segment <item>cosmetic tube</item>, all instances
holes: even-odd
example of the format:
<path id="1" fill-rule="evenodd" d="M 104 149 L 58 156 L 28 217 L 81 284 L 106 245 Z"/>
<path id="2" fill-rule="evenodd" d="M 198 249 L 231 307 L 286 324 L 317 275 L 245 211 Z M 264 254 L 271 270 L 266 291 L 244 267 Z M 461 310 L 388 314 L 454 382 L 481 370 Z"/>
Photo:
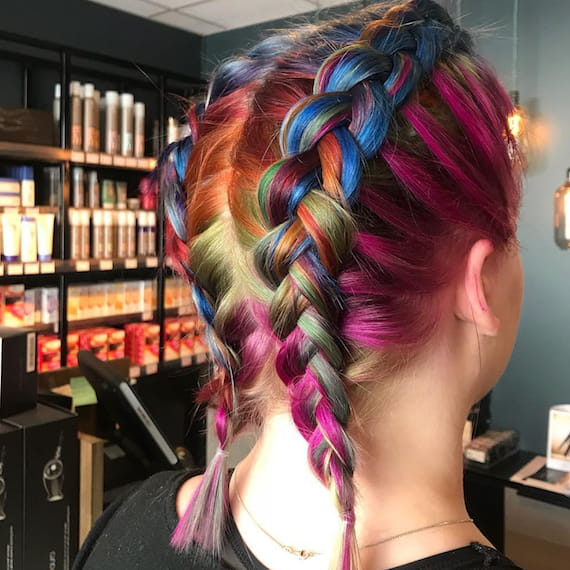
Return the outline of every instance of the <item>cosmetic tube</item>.
<path id="1" fill-rule="evenodd" d="M 102 258 L 109 259 L 113 258 L 114 252 L 114 245 L 113 216 L 114 212 L 110 210 L 103 210 L 103 253 Z"/>
<path id="2" fill-rule="evenodd" d="M 133 119 L 134 97 L 131 93 L 122 93 L 120 97 L 120 123 L 121 125 L 120 140 L 121 155 L 126 156 L 133 156 L 134 150 L 134 123 Z"/>
<path id="3" fill-rule="evenodd" d="M 80 247 L 81 259 L 89 259 L 91 251 L 90 250 L 90 210 L 85 209 L 80 211 Z"/>
<path id="4" fill-rule="evenodd" d="M 147 211 L 142 210 L 138 212 L 137 246 L 137 252 L 139 256 L 147 256 L 147 234 L 148 224 Z"/>
<path id="5" fill-rule="evenodd" d="M 44 262 L 52 260 L 53 250 L 53 240 L 55 215 L 52 213 L 47 213 L 36 215 L 38 246 L 37 245 L 38 252 L 38 260 Z"/>
<path id="6" fill-rule="evenodd" d="M 3 253 L 5 261 L 18 261 L 20 254 L 20 248 L 21 222 L 19 213 L 9 213 L 2 214 L 2 220 L 3 230 L 2 234 L 3 238 Z"/>
<path id="7" fill-rule="evenodd" d="M 156 255 L 156 213 L 153 211 L 148 211 L 147 214 L 147 230 L 146 228 L 147 242 L 146 255 L 152 256 Z"/>
<path id="8" fill-rule="evenodd" d="M 70 84 L 70 99 L 71 121 L 71 150 L 82 150 L 83 144 L 83 140 L 82 133 L 83 129 L 82 108 L 82 101 L 81 96 L 82 88 L 81 83 L 73 80 Z"/>
<path id="9" fill-rule="evenodd" d="M 31 216 L 21 216 L 21 253 L 20 257 L 22 262 L 37 262 L 37 226 L 35 217 Z"/>

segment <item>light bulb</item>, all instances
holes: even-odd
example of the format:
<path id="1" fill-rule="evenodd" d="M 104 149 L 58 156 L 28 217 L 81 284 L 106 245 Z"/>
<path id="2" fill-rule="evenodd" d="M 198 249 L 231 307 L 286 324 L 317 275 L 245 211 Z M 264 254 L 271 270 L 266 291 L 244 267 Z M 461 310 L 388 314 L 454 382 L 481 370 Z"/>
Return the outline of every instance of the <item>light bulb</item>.
<path id="1" fill-rule="evenodd" d="M 511 133 L 518 142 L 525 131 L 525 119 L 524 114 L 520 106 L 520 101 L 519 92 L 515 90 L 509 93 L 512 102 L 514 106 L 513 112 L 508 116 L 508 125 Z"/>

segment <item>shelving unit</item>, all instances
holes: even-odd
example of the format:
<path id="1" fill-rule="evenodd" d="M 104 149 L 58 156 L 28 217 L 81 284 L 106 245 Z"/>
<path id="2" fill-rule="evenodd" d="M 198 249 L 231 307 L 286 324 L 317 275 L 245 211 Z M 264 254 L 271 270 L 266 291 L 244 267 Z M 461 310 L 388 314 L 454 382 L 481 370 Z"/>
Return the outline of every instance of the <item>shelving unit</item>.
<path id="1" fill-rule="evenodd" d="M 158 205 L 157 256 L 122 259 L 105 259 L 71 260 L 66 258 L 69 240 L 68 213 L 71 206 L 71 169 L 76 166 L 83 166 L 103 173 L 122 174 L 130 180 L 141 179 L 156 166 L 156 159 L 151 157 L 139 158 L 109 155 L 105 153 L 76 151 L 68 149 L 70 137 L 69 112 L 70 105 L 69 86 L 71 80 L 95 80 L 118 91 L 144 92 L 149 96 L 145 102 L 158 120 L 161 141 L 165 141 L 166 121 L 169 104 L 180 114 L 179 100 L 193 95 L 203 88 L 203 82 L 196 78 L 177 75 L 113 58 L 0 32 L 0 59 L 12 60 L 22 65 L 22 107 L 28 107 L 33 94 L 30 79 L 36 69 L 48 70 L 51 75 L 51 92 L 56 81 L 61 84 L 61 118 L 58 136 L 62 146 L 48 146 L 24 143 L 0 141 L 0 164 L 30 164 L 36 169 L 47 165 L 59 167 L 61 183 L 59 190 L 57 207 L 42 205 L 25 209 L 43 213 L 48 212 L 56 214 L 54 259 L 49 262 L 17 263 L 0 262 L 0 284 L 24 283 L 25 287 L 57 287 L 59 296 L 59 325 L 37 325 L 34 330 L 58 334 L 61 341 L 61 369 L 40 374 L 40 385 L 48 387 L 68 382 L 68 370 L 63 366 L 67 361 L 67 333 L 79 328 L 103 324 L 107 326 L 118 325 L 134 321 L 153 321 L 160 325 L 160 338 L 164 339 L 164 319 L 178 314 L 179 310 L 164 309 L 166 268 L 164 262 L 163 237 L 163 204 Z M 70 285 L 92 281 L 103 282 L 137 280 L 156 279 L 156 308 L 152 312 L 113 316 L 70 322 L 67 317 L 67 292 Z M 193 367 L 203 363 L 204 357 L 192 358 L 185 357 L 176 361 L 164 361 L 164 347 L 161 341 L 158 363 L 144 366 L 130 366 L 131 377 L 139 379 L 178 367 Z M 147 138 L 149 133 L 147 120 Z"/>

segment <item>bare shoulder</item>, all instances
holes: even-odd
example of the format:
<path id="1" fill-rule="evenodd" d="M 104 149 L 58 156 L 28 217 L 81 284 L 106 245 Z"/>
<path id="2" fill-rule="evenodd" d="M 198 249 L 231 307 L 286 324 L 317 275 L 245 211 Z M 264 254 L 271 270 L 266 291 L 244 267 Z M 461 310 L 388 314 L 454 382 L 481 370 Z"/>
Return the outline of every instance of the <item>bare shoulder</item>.
<path id="1" fill-rule="evenodd" d="M 194 493 L 201 481 L 203 476 L 202 474 L 195 476 L 188 479 L 182 484 L 178 491 L 176 499 L 176 509 L 179 518 L 181 518 L 185 511 Z"/>

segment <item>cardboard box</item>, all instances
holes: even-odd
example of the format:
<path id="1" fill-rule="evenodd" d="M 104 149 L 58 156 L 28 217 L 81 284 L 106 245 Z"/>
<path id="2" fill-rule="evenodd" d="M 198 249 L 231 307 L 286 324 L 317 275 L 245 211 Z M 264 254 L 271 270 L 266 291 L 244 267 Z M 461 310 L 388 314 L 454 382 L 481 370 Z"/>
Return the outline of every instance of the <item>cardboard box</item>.
<path id="1" fill-rule="evenodd" d="M 24 326 L 24 300 L 25 290 L 23 284 L 3 286 L 4 309 L 2 322 L 5 327 L 20 327 Z"/>
<path id="2" fill-rule="evenodd" d="M 101 360 L 107 360 L 108 350 L 108 334 L 106 329 L 101 327 L 97 328 L 85 329 L 79 331 L 79 350 L 87 350 L 93 352 L 95 356 Z"/>
<path id="3" fill-rule="evenodd" d="M 159 359 L 160 327 L 157 324 L 145 323 L 130 323 L 125 325 L 125 331 L 126 335 L 125 344 L 125 349 L 126 355 L 134 365 L 141 365 L 157 363 Z"/>
<path id="4" fill-rule="evenodd" d="M 74 414 L 59 408 L 39 404 L 35 408 L 9 418 L 6 422 L 23 430 L 24 449 L 21 466 L 24 484 L 23 500 L 24 526 L 22 551 L 23 555 L 23 566 L 24 570 L 47 569 L 68 570 L 77 552 L 78 540 L 79 462 L 77 431 L 77 418 Z"/>
<path id="5" fill-rule="evenodd" d="M 37 400 L 36 346 L 36 333 L 25 329 L 16 329 L 4 327 L 0 327 L 0 418 L 32 408 Z"/>
<path id="6" fill-rule="evenodd" d="M 35 323 L 36 297 L 36 293 L 34 289 L 27 289 L 24 293 L 24 326 L 33 326 Z"/>
<path id="7" fill-rule="evenodd" d="M 78 366 L 78 362 L 77 358 L 79 349 L 79 334 L 76 332 L 70 332 L 67 336 L 67 366 L 72 367 Z"/>
<path id="8" fill-rule="evenodd" d="M 108 360 L 120 359 L 125 357 L 125 331 L 120 329 L 111 329 L 107 329 L 108 337 Z"/>
<path id="9" fill-rule="evenodd" d="M 41 309 L 40 310 L 41 314 L 40 321 L 45 324 L 53 324 L 58 322 L 59 316 L 59 302 L 58 289 L 54 287 L 55 288 L 42 288 L 40 294 Z M 74 320 L 70 319 L 67 320 Z"/>
<path id="10" fill-rule="evenodd" d="M 553 405 L 549 411 L 548 438 L 547 463 L 547 468 L 570 472 L 570 404 Z"/>
<path id="11" fill-rule="evenodd" d="M 39 335 L 37 343 L 37 371 L 42 372 L 59 369 L 61 366 L 61 340 L 55 335 Z"/>
<path id="12" fill-rule="evenodd" d="M 80 294 L 81 290 L 81 286 L 68 286 L 67 311 L 67 317 L 68 321 L 73 321 L 81 319 L 80 313 L 81 313 L 80 307 L 81 301 Z"/>
<path id="13" fill-rule="evenodd" d="M 0 558 L 0 569 L 24 570 L 23 559 L 23 507 L 24 479 L 22 471 L 23 439 L 23 429 L 1 422 L 0 427 L 0 550 L 2 554 Z"/>
<path id="14" fill-rule="evenodd" d="M 180 321 L 176 318 L 169 318 L 164 321 L 164 361 L 180 359 L 180 346 L 181 342 Z"/>

